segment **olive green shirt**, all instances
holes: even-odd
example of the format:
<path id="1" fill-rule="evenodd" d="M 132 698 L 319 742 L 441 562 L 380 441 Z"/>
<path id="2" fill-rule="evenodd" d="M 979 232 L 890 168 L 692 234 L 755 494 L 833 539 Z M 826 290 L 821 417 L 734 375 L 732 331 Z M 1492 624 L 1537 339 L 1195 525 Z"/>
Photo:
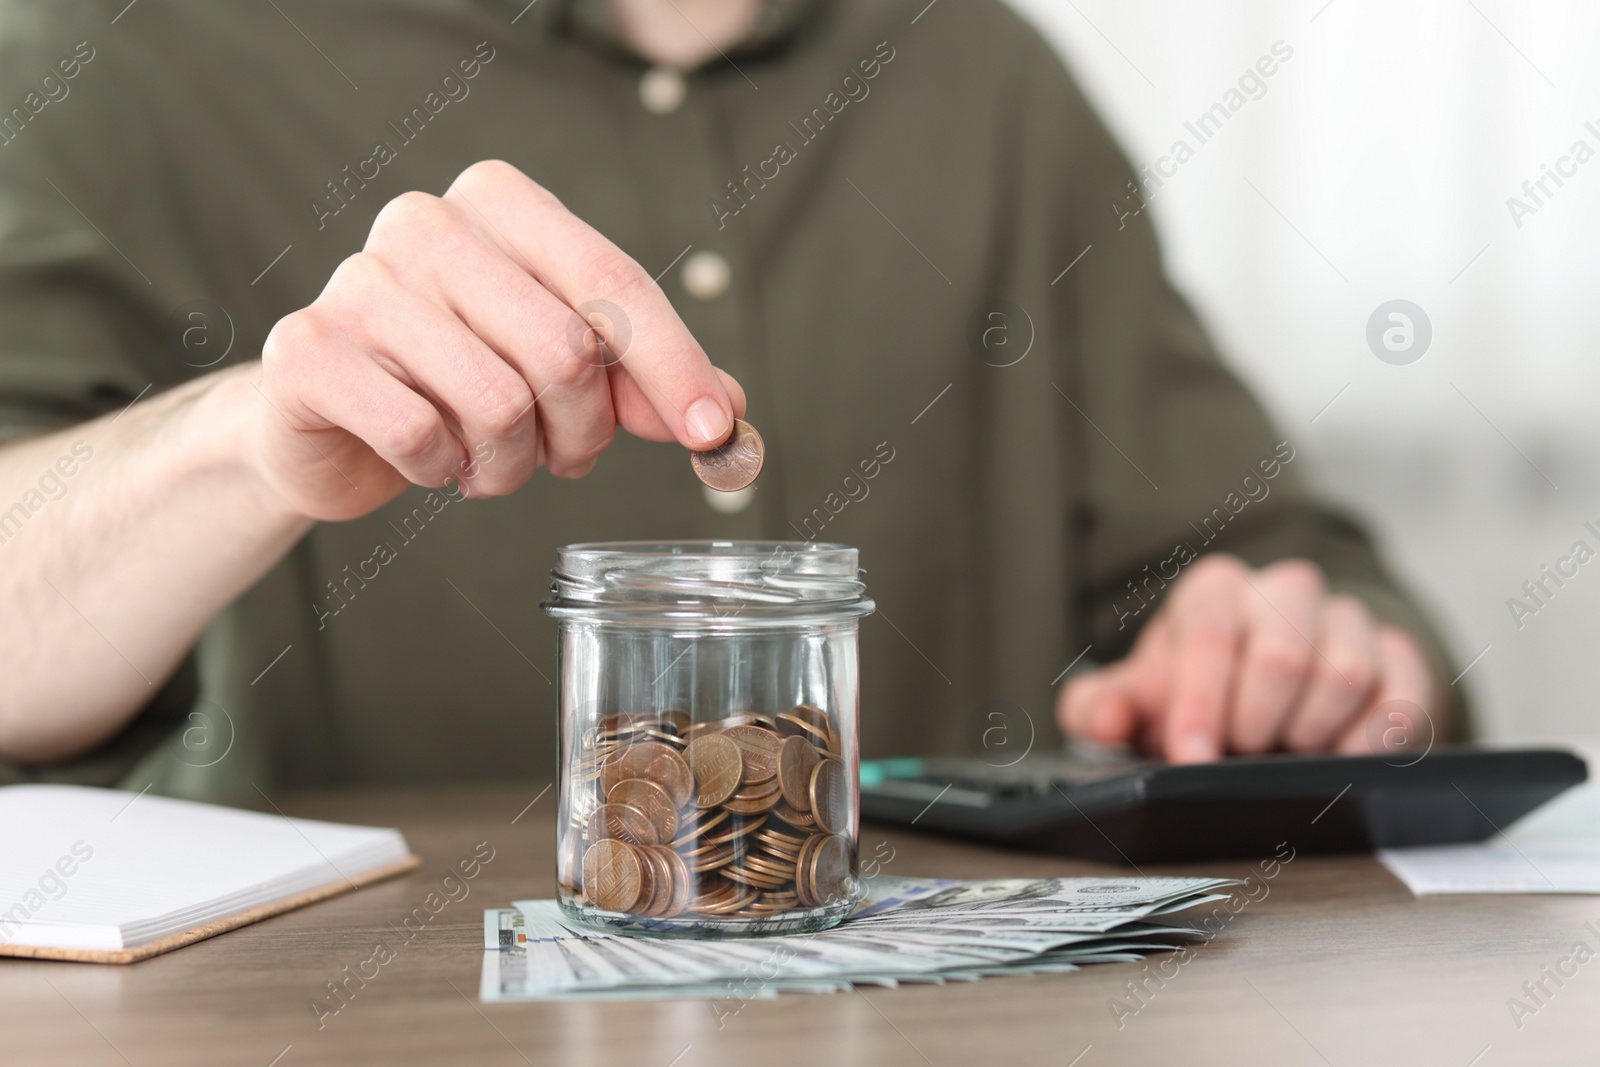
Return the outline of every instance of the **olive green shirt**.
<path id="1" fill-rule="evenodd" d="M 1067 664 L 1119 657 L 1165 586 L 1196 553 L 1226 549 L 1254 562 L 1306 555 L 1385 617 L 1428 633 L 1359 530 L 1306 491 L 1300 429 L 1277 430 L 1217 357 L 1189 308 L 1164 280 L 1148 213 L 1130 213 L 1132 169 L 1049 47 L 998 0 L 770 2 L 748 41 L 675 82 L 616 45 L 602 3 L 510 0 L 276 0 L 272 2 L 8 3 L 0 22 L 0 434 L 13 438 L 91 418 L 215 369 L 255 358 L 272 323 L 313 300 L 341 260 L 359 250 L 380 207 L 407 189 L 441 193 L 468 164 L 499 157 L 540 182 L 651 272 L 712 359 L 743 383 L 768 463 L 744 511 L 714 509 L 680 448 L 622 437 L 579 482 L 539 475 L 512 497 L 477 502 L 418 488 L 362 520 L 316 527 L 277 568 L 220 616 L 161 696 L 118 740 L 66 766 L 0 769 L 0 775 L 124 783 L 203 797 L 254 797 L 252 786 L 549 777 L 555 752 L 555 629 L 538 609 L 558 544 L 596 539 L 797 538 L 858 545 L 879 612 L 862 623 L 862 749 L 865 756 L 1057 745 L 1052 694 Z M 0 559 L 36 499 L 1 502 Z"/>

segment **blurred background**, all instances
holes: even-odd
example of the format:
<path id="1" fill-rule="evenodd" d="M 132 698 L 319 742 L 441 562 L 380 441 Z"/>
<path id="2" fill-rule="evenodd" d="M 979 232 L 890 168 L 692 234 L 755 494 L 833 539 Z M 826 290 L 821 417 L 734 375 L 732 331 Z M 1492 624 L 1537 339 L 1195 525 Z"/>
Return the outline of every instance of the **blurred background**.
<path id="1" fill-rule="evenodd" d="M 1592 706 L 1600 674 L 1600 558 L 1538 605 L 1521 589 L 1583 540 L 1600 552 L 1600 480 L 1600 367 L 1594 338 L 1600 337 L 1600 157 L 1578 163 L 1577 140 L 1600 155 L 1600 74 L 1591 58 L 1600 33 L 1600 5 L 1502 0 L 1241 2 L 1237 0 L 1011 0 L 1058 48 L 1135 163 L 1153 165 L 1181 139 L 1194 151 L 1146 198 L 1165 247 L 1168 268 L 1238 372 L 1256 389 L 1319 483 L 1363 518 L 1441 621 L 1486 737 L 1526 739 L 1600 736 Z M 1398 298 L 1417 305 L 1431 324 L 1431 341 L 1418 359 L 1398 365 L 1378 359 L 1367 340 L 1368 320 L 1379 306 Z M 1203 143 L 1188 129 L 1278 42 L 1279 65 Z M 1512 596 L 1539 610 L 1518 620 L 1507 605 Z M 1532 188 L 1547 168 L 1571 173 Z"/>

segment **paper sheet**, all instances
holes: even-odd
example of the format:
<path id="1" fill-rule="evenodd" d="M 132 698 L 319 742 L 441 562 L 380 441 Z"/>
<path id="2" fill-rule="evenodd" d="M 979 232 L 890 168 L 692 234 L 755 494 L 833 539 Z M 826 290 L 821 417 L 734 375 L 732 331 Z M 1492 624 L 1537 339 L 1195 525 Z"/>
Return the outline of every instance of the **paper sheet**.
<path id="1" fill-rule="evenodd" d="M 1600 894 L 1600 788 L 1587 784 L 1574 788 L 1490 839 L 1477 844 L 1379 850 L 1378 859 L 1416 894 L 1559 893 Z"/>

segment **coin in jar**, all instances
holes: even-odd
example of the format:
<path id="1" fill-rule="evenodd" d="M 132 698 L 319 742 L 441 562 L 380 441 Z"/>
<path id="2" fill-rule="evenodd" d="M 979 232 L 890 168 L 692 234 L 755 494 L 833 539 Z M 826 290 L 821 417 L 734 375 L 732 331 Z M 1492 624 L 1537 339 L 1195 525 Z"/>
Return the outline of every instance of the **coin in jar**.
<path id="1" fill-rule="evenodd" d="M 601 780 L 602 788 L 607 794 L 620 781 L 632 778 L 643 778 L 655 782 L 663 788 L 678 806 L 688 802 L 692 789 L 692 778 L 689 767 L 682 756 L 673 747 L 658 741 L 643 741 L 628 747 L 602 769 Z"/>
<path id="2" fill-rule="evenodd" d="M 731 817 L 732 813 L 724 809 L 717 809 L 714 813 L 707 811 L 698 820 L 688 813 L 680 815 L 679 835 L 669 843 L 674 847 L 689 845 L 704 837 L 707 833 Z"/>
<path id="3" fill-rule="evenodd" d="M 814 815 L 809 811 L 803 811 L 793 808 L 785 802 L 780 802 L 773 807 L 772 814 L 785 823 L 798 830 L 810 830 L 816 828 L 816 821 Z"/>
<path id="4" fill-rule="evenodd" d="M 797 861 L 797 868 L 794 886 L 800 903 L 806 908 L 817 907 L 818 903 L 811 894 L 809 881 L 810 861 L 817 847 L 826 836 L 822 834 L 811 834 L 802 845 Z"/>
<path id="5" fill-rule="evenodd" d="M 693 879 L 688 865 L 681 855 L 662 845 L 660 851 L 669 869 L 671 884 L 671 893 L 666 915 L 674 915 L 684 910 L 689 900 L 693 884 Z"/>
<path id="6" fill-rule="evenodd" d="M 819 830 L 829 834 L 840 834 L 846 830 L 849 819 L 849 794 L 845 766 L 841 761 L 829 758 L 820 760 L 813 771 L 809 784 L 808 793 L 811 804 L 811 813 Z"/>
<path id="7" fill-rule="evenodd" d="M 779 750 L 777 779 L 784 801 L 794 808 L 801 810 L 810 810 L 809 789 L 810 778 L 820 757 L 815 748 L 803 736 L 787 736 L 782 742 Z"/>
<path id="8" fill-rule="evenodd" d="M 820 709 L 806 704 L 799 704 L 777 716 L 780 730 L 788 735 L 800 732 L 809 733 L 821 739 L 825 742 L 832 731 L 830 721 L 826 713 Z"/>
<path id="9" fill-rule="evenodd" d="M 851 870 L 848 841 L 845 837 L 837 835 L 825 838 L 809 855 L 809 870 L 803 873 L 811 896 L 820 906 L 830 906 L 846 902 L 850 898 Z"/>
<path id="10" fill-rule="evenodd" d="M 742 712 L 718 720 L 701 722 L 693 724 L 683 731 L 685 737 L 691 740 L 709 733 L 716 733 L 738 725 L 765 725 L 768 720 L 752 712 Z"/>
<path id="11" fill-rule="evenodd" d="M 653 824 L 658 841 L 671 841 L 676 834 L 678 826 L 677 807 L 665 789 L 653 781 L 641 778 L 623 779 L 612 787 L 607 795 L 607 804 L 621 804 L 639 811 Z"/>
<path id="12" fill-rule="evenodd" d="M 780 739 L 776 733 L 757 725 L 743 725 L 727 729 L 723 734 L 738 746 L 743 764 L 743 781 L 747 784 L 765 782 L 776 777 Z"/>
<path id="13" fill-rule="evenodd" d="M 721 804 L 729 798 L 739 786 L 743 772 L 741 752 L 733 740 L 722 733 L 697 736 L 685 749 L 683 757 L 692 775 L 693 788 L 692 801 L 696 808 L 710 808 Z"/>
<path id="14" fill-rule="evenodd" d="M 764 464 L 764 444 L 760 436 L 751 425 L 740 419 L 735 419 L 732 433 L 721 445 L 709 450 L 691 453 L 691 463 L 697 477 L 708 487 L 721 492 L 732 492 L 745 488 L 755 481 Z"/>
<path id="15" fill-rule="evenodd" d="M 757 815 L 772 809 L 781 799 L 781 792 L 774 781 L 766 788 L 758 786 L 746 791 L 737 792 L 725 801 L 723 806 L 726 810 L 739 815 Z"/>
<path id="16" fill-rule="evenodd" d="M 639 857 L 630 844 L 619 840 L 602 840 L 590 845 L 583 857 L 583 882 L 585 891 L 598 908 L 608 911 L 628 911 L 638 903 L 642 886 L 642 869 Z"/>
<path id="17" fill-rule="evenodd" d="M 665 850 L 660 846 L 642 846 L 635 850 L 650 874 L 648 892 L 641 890 L 640 899 L 634 908 L 639 914 L 649 917 L 663 916 L 669 907 L 673 889 L 671 869 L 662 854 Z"/>
<path id="18" fill-rule="evenodd" d="M 660 842 L 655 826 L 648 817 L 637 809 L 623 804 L 606 803 L 597 806 L 587 822 L 587 836 L 591 843 L 613 838 L 634 845 L 652 845 Z"/>

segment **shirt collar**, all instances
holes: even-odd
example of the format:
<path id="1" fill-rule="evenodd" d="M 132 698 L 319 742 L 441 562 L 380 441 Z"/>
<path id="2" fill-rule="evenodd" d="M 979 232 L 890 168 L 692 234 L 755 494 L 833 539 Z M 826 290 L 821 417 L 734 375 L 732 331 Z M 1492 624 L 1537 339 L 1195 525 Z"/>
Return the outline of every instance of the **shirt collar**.
<path id="1" fill-rule="evenodd" d="M 521 20 L 530 21 L 551 33 L 566 31 L 606 50 L 628 55 L 633 54 L 617 37 L 610 18 L 612 0 L 535 0 L 533 7 L 525 10 Z M 760 9 L 750 32 L 734 46 L 724 50 L 729 55 L 746 55 L 767 51 L 787 43 L 820 5 L 821 0 L 761 0 Z M 505 0 L 505 6 L 523 8 L 523 0 Z"/>

